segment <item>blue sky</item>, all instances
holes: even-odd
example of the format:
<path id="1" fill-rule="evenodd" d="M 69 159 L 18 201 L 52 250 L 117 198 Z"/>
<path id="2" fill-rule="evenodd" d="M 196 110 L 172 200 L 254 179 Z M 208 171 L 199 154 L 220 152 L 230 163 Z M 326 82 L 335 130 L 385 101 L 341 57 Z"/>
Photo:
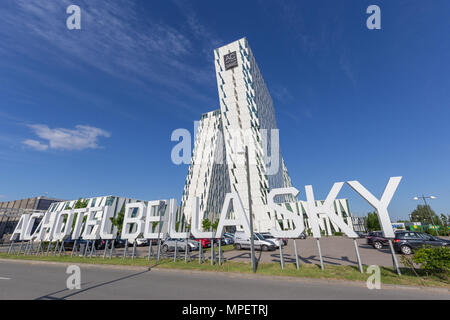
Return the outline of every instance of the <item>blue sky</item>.
<path id="1" fill-rule="evenodd" d="M 358 180 L 377 196 L 381 194 L 390 176 L 404 176 L 390 207 L 393 219 L 405 218 L 417 204 L 412 198 L 423 193 L 438 196 L 431 205 L 437 212 L 450 213 L 450 135 L 448 127 L 450 116 L 450 18 L 450 2 L 446 0 L 420 1 L 372 1 L 356 0 L 334 1 L 193 1 L 1 0 L 0 9 L 0 202 L 43 194 L 64 199 L 112 194 L 142 199 L 181 198 L 188 167 L 171 163 L 170 152 L 175 143 L 170 141 L 171 132 L 179 127 L 193 131 L 193 123 L 202 113 L 219 108 L 213 60 L 213 49 L 246 36 L 274 100 L 283 154 L 294 185 L 301 191 L 300 198 L 304 198 L 304 185 L 313 184 L 317 198 L 324 198 L 335 181 Z M 82 30 L 71 31 L 66 28 L 66 7 L 71 4 L 80 5 L 82 12 Z M 372 4 L 381 6 L 382 30 L 367 30 L 365 9 Z M 351 210 L 359 216 L 372 209 L 347 186 L 338 197 L 349 197 Z"/>

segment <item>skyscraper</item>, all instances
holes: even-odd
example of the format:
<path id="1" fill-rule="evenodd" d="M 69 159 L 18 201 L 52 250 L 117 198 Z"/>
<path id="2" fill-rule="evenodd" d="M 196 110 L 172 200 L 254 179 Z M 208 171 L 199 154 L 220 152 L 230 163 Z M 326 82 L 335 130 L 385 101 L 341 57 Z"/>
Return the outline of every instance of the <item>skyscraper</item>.
<path id="1" fill-rule="evenodd" d="M 256 231 L 268 231 L 273 225 L 273 217 L 267 207 L 267 197 L 270 189 L 291 186 L 291 182 L 281 155 L 278 138 L 278 132 L 272 100 L 255 59 L 246 39 L 242 38 L 214 51 L 216 73 L 220 105 L 220 109 L 203 115 L 197 131 L 192 159 L 184 190 L 181 207 L 187 220 L 191 218 L 192 202 L 194 197 L 200 197 L 200 214 L 213 220 L 220 211 L 226 193 L 232 191 L 238 193 L 247 212 L 249 207 L 248 188 L 251 189 L 253 211 Z M 247 145 L 249 152 L 250 187 L 247 181 L 247 170 L 244 151 Z M 281 203 L 287 199 L 279 199 Z"/>

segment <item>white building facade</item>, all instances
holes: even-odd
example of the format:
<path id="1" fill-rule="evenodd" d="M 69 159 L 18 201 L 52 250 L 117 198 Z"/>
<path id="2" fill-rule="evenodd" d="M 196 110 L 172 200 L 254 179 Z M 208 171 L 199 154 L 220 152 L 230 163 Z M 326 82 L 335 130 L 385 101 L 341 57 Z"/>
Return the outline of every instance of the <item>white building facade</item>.
<path id="1" fill-rule="evenodd" d="M 282 157 L 273 102 L 251 49 L 245 37 L 215 50 L 214 54 L 220 109 L 203 114 L 195 133 L 194 148 L 181 203 L 181 210 L 187 222 L 191 221 L 193 199 L 198 196 L 200 204 L 200 220 L 207 218 L 214 222 L 219 215 L 227 192 L 238 192 L 245 210 L 249 213 L 249 203 L 248 190 L 251 189 L 251 201 L 255 232 L 268 232 L 277 222 L 285 228 L 291 225 L 267 206 L 267 197 L 271 189 L 293 186 Z M 305 207 L 303 203 L 288 197 L 280 197 L 275 201 L 291 210 L 295 210 L 306 217 Z M 346 218 L 350 216 L 347 200 L 335 200 L 336 214 Z M 324 216 L 320 220 L 320 225 L 325 234 L 331 234 L 340 230 Z M 250 185 L 247 180 L 247 169 L 244 150 L 248 146 Z M 350 223 L 352 219 L 344 219 Z"/>

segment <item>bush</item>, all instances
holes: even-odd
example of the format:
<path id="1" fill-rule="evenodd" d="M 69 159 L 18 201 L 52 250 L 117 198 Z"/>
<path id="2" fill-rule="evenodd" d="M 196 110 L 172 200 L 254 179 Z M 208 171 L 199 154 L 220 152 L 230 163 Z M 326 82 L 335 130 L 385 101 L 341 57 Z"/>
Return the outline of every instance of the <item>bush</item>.
<path id="1" fill-rule="evenodd" d="M 450 270 L 450 247 L 428 247 L 426 248 L 422 248 L 417 250 L 412 258 L 414 262 L 421 265 L 421 269 L 425 270 L 428 273 L 443 273 L 447 276 Z"/>
<path id="2" fill-rule="evenodd" d="M 343 233 L 341 232 L 334 232 L 334 236 L 343 236 Z"/>

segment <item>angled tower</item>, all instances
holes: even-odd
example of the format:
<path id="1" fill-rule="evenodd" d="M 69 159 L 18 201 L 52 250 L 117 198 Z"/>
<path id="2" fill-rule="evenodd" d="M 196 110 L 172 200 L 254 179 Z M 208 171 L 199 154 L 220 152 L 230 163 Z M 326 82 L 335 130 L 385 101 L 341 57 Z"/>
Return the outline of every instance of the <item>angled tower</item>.
<path id="1" fill-rule="evenodd" d="M 223 142 L 223 133 L 222 119 L 220 110 L 216 110 L 202 115 L 200 122 L 195 133 L 195 139 L 194 146 L 181 204 L 181 210 L 183 211 L 186 221 L 190 223 L 192 209 L 192 205 L 194 197 L 198 197 L 200 210 L 204 218 L 208 218 L 213 222 L 216 215 L 220 214 L 222 206 L 226 193 L 230 192 L 230 180 L 227 165 L 224 160 L 225 152 L 225 145 Z"/>
<path id="2" fill-rule="evenodd" d="M 213 220 L 212 215 L 220 213 L 225 194 L 231 191 L 238 192 L 247 213 L 249 207 L 248 188 L 250 188 L 255 231 L 268 231 L 273 225 L 273 215 L 267 207 L 267 196 L 271 189 L 291 186 L 291 182 L 281 155 L 273 102 L 252 52 L 245 37 L 214 51 L 215 65 L 220 105 L 220 109 L 203 115 L 196 136 L 194 150 L 182 200 L 182 209 L 188 222 L 191 216 L 192 197 L 200 197 L 200 211 L 204 218 L 208 217 Z M 247 182 L 247 171 L 244 151 L 246 145 L 249 150 L 250 187 Z M 277 199 L 282 203 L 290 199 Z"/>

